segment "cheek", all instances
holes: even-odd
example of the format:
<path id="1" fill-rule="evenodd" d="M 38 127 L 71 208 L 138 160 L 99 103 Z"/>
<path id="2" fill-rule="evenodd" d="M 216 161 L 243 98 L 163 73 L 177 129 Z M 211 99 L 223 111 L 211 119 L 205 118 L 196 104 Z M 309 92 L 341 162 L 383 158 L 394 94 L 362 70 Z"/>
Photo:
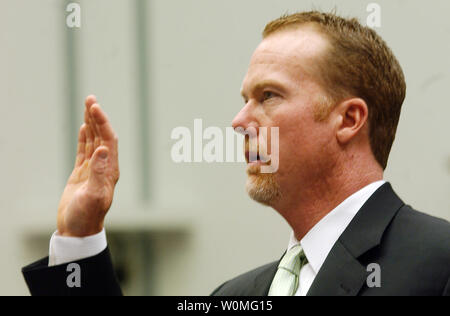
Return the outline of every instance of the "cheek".
<path id="1" fill-rule="evenodd" d="M 285 169 L 285 171 L 292 171 L 295 169 L 301 169 L 308 168 L 317 164 L 327 156 L 328 150 L 330 143 L 330 136 L 325 124 L 315 122 L 312 118 L 300 120 L 290 120 L 289 124 L 283 124 L 284 127 L 280 127 L 280 145 L 279 149 L 280 163 L 280 169 Z"/>
<path id="2" fill-rule="evenodd" d="M 302 169 L 314 166 L 327 155 L 331 140 L 330 127 L 324 122 L 317 122 L 314 118 L 314 113 L 312 104 L 308 102 L 296 102 L 296 104 L 285 104 L 272 113 L 269 126 L 275 126 L 279 127 L 279 168 L 280 172 L 292 172 L 297 169 Z M 274 140 L 269 138 L 268 146 Z M 267 148 L 270 152 L 271 147 Z"/>

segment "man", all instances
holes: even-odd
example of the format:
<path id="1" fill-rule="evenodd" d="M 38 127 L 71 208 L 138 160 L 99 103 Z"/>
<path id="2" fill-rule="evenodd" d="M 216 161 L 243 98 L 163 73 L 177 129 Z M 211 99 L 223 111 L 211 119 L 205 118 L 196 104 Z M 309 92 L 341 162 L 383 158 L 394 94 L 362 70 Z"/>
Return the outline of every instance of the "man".
<path id="1" fill-rule="evenodd" d="M 279 127 L 279 139 L 267 138 L 267 143 L 278 142 L 280 163 L 276 173 L 262 173 L 261 168 L 271 162 L 247 161 L 247 191 L 254 200 L 274 208 L 292 227 L 293 233 L 287 250 L 280 260 L 253 270 L 223 284 L 214 291 L 215 295 L 450 295 L 450 226 L 448 222 L 418 212 L 403 203 L 383 177 L 395 133 L 406 88 L 401 66 L 383 40 L 372 30 L 362 26 L 355 20 L 313 11 L 284 16 L 268 24 L 263 33 L 263 40 L 253 55 L 241 89 L 245 104 L 233 121 L 233 128 Z M 119 176 L 117 157 L 117 138 L 105 114 L 96 102 L 95 96 L 86 98 L 85 122 L 80 130 L 76 164 L 59 204 L 57 230 L 50 243 L 50 256 L 24 268 L 23 272 L 32 295 L 120 295 L 121 291 L 115 278 L 106 243 L 103 220 L 111 204 L 115 185 Z M 81 288 L 67 286 L 67 263 L 77 262 L 83 272 Z M 247 145 L 246 157 L 253 154 Z"/>

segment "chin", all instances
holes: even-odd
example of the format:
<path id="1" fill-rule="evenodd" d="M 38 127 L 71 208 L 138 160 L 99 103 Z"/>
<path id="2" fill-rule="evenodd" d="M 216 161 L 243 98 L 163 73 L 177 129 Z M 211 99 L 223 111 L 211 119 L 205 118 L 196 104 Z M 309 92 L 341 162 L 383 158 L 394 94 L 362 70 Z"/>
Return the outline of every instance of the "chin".
<path id="1" fill-rule="evenodd" d="M 264 205 L 269 206 L 273 206 L 281 197 L 281 191 L 279 186 L 275 179 L 275 175 L 271 173 L 259 173 L 260 166 L 256 165 L 248 165 L 247 170 L 248 176 L 246 186 L 246 190 L 249 196 L 254 200 Z"/>

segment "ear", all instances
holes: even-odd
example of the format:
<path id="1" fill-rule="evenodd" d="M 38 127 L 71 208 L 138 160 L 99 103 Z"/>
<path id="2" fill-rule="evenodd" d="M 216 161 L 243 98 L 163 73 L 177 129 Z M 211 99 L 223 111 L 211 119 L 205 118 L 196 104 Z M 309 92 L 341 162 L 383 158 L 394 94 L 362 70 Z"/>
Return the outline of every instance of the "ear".
<path id="1" fill-rule="evenodd" d="M 347 143 L 353 139 L 358 133 L 365 124 L 368 119 L 368 108 L 366 103 L 363 99 L 359 98 L 354 98 L 343 101 L 336 107 L 337 115 L 336 136 L 339 143 L 343 144 Z"/>

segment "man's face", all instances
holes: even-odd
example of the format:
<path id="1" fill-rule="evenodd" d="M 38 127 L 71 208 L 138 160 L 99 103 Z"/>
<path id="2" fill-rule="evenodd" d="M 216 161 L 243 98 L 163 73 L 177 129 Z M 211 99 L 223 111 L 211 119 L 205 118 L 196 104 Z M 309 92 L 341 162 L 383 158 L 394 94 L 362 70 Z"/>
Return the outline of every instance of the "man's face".
<path id="1" fill-rule="evenodd" d="M 253 128 L 267 127 L 269 137 L 271 127 L 279 127 L 279 167 L 275 173 L 260 173 L 261 162 L 248 163 L 247 168 L 248 177 L 247 190 L 250 196 L 257 201 L 270 206 L 279 205 L 280 201 L 292 200 L 295 195 L 307 190 L 311 182 L 316 180 L 324 170 L 330 160 L 333 133 L 326 120 L 319 123 L 314 117 L 314 110 L 317 103 L 321 101 L 325 95 L 324 91 L 313 79 L 313 70 L 314 63 L 318 62 L 317 57 L 321 55 L 327 46 L 327 41 L 320 35 L 307 26 L 298 29 L 281 31 L 273 34 L 265 38 L 256 49 L 251 59 L 248 71 L 244 79 L 241 91 L 246 104 L 233 120 L 232 127 Z M 259 147 L 264 146 L 270 155 L 271 143 L 276 140 L 268 137 L 266 145 L 260 143 Z"/>

